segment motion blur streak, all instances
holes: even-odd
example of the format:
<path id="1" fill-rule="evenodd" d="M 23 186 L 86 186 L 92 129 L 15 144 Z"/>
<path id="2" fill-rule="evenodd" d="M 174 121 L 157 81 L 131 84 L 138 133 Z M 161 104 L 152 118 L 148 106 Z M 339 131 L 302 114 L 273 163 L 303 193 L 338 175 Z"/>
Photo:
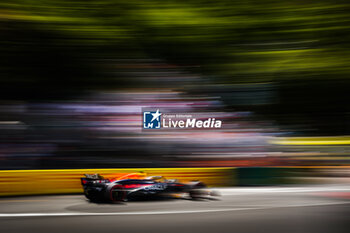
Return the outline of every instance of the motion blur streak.
<path id="1" fill-rule="evenodd" d="M 208 1 L 204 0 L 134 0 L 130 1 L 110 0 L 89 1 L 45 0 L 40 1 L 2 0 L 0 6 L 0 169 L 32 169 L 169 167 L 268 166 L 349 165 L 349 138 L 342 136 L 350 134 L 349 118 L 350 58 L 349 39 L 350 5 L 349 1 L 311 0 L 306 3 L 296 0 L 285 2 L 270 0 L 233 1 L 229 0 Z M 215 130 L 142 131 L 142 111 L 144 107 L 165 110 L 169 113 L 197 114 L 202 118 L 214 118 L 223 122 L 223 128 Z M 306 139 L 314 136 L 338 137 L 330 140 Z M 298 156 L 307 151 L 311 156 Z"/>
<path id="2" fill-rule="evenodd" d="M 350 137 L 293 137 L 295 138 L 292 137 L 288 138 L 280 138 L 272 141 L 270 142 L 274 144 L 285 145 L 334 145 L 350 145 Z"/>

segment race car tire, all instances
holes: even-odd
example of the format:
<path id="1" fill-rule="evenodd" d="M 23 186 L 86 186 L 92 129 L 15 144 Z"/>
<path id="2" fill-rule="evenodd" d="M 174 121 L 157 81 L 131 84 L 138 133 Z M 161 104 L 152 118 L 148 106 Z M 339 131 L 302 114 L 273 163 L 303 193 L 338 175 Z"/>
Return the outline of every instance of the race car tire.
<path id="1" fill-rule="evenodd" d="M 84 189 L 84 194 L 86 198 L 93 202 L 95 202 L 99 201 L 98 197 L 92 192 L 90 192 L 92 191 L 88 189 Z"/>
<path id="2" fill-rule="evenodd" d="M 107 200 L 111 201 L 113 203 L 119 203 L 123 202 L 127 200 L 126 197 L 127 192 L 125 190 L 122 185 L 118 184 L 114 185 L 113 185 L 107 188 Z"/>
<path id="3" fill-rule="evenodd" d="M 197 199 L 202 198 L 207 195 L 206 194 L 205 190 L 198 189 L 194 189 L 189 191 L 189 196 L 193 199 Z"/>

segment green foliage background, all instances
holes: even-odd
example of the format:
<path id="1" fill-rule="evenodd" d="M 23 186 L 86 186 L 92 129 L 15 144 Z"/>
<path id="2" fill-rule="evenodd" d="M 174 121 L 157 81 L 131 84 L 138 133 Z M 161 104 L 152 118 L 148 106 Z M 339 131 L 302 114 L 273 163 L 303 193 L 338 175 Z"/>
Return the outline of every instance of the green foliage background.
<path id="1" fill-rule="evenodd" d="M 278 85 L 278 103 L 271 112 L 279 111 L 283 113 L 297 112 L 317 114 L 321 112 L 335 112 L 340 115 L 345 116 L 349 110 L 347 106 L 350 68 L 350 5 L 349 1 L 307 0 L 278 1 L 274 0 L 250 0 L 242 1 L 220 0 L 215 1 L 199 0 L 130 0 L 126 1 L 112 0 L 86 0 L 82 1 L 48 0 L 2 0 L 0 4 L 0 70 L 1 98 L 17 98 L 21 99 L 42 98 L 62 98 L 81 91 L 108 87 L 119 88 L 137 84 L 131 83 L 120 75 L 111 77 L 106 67 L 99 63 L 100 59 L 122 59 L 155 58 L 181 65 L 197 65 L 193 71 L 212 77 L 212 84 L 273 83 Z"/>

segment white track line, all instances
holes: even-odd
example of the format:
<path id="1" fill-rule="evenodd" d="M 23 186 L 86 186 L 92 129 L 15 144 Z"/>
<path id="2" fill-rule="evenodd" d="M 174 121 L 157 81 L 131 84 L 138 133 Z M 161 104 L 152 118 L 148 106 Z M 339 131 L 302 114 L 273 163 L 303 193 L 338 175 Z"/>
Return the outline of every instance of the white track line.
<path id="1" fill-rule="evenodd" d="M 47 217 L 54 216 L 100 216 L 131 215 L 152 215 L 173 214 L 199 213 L 214 212 L 233 211 L 240 210 L 255 209 L 253 208 L 232 208 L 230 209 L 220 209 L 200 210 L 168 211 L 151 211 L 129 212 L 118 212 L 96 213 L 89 212 L 85 213 L 83 212 L 51 213 L 12 213 L 6 214 L 4 213 L 0 214 L 0 217 L 44 217 L 49 216 Z"/>
<path id="2" fill-rule="evenodd" d="M 0 218 L 17 217 L 46 217 L 83 216 L 118 216 L 141 215 L 153 215 L 176 214 L 186 214 L 199 213 L 222 212 L 234 211 L 251 210 L 258 210 L 271 209 L 280 208 L 301 207 L 305 207 L 322 206 L 333 205 L 350 204 L 350 202 L 330 202 L 328 203 L 302 204 L 298 205 L 271 206 L 267 207 L 237 208 L 212 209 L 202 210 L 194 210 L 172 211 L 151 211 L 129 212 L 118 212 L 96 213 L 89 212 L 85 213 L 81 212 L 53 213 L 0 213 Z"/>
<path id="3" fill-rule="evenodd" d="M 313 192 L 335 192 L 337 191 L 350 192 L 350 186 L 338 187 L 340 186 L 331 187 L 327 186 L 321 187 L 323 186 L 317 186 L 313 187 L 273 187 L 265 188 L 259 187 L 253 188 L 249 187 L 245 188 L 240 187 L 236 188 L 222 188 L 214 189 L 221 193 L 221 195 L 240 195 L 251 194 L 272 193 L 292 193 Z"/>

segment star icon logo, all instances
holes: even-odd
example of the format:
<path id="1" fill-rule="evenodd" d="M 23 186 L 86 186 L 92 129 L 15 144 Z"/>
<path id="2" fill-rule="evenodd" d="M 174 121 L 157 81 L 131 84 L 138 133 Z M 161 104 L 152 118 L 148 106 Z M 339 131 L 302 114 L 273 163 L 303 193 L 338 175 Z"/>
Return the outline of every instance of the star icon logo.
<path id="1" fill-rule="evenodd" d="M 151 121 L 152 122 L 155 120 L 159 121 L 159 116 L 163 115 L 161 114 L 163 113 L 159 113 L 159 109 L 158 108 L 156 112 L 151 114 L 153 117 Z"/>
<path id="2" fill-rule="evenodd" d="M 160 129 L 161 127 L 161 117 L 162 113 L 161 113 L 158 108 L 156 111 L 144 111 L 143 114 L 143 128 L 146 129 Z"/>

